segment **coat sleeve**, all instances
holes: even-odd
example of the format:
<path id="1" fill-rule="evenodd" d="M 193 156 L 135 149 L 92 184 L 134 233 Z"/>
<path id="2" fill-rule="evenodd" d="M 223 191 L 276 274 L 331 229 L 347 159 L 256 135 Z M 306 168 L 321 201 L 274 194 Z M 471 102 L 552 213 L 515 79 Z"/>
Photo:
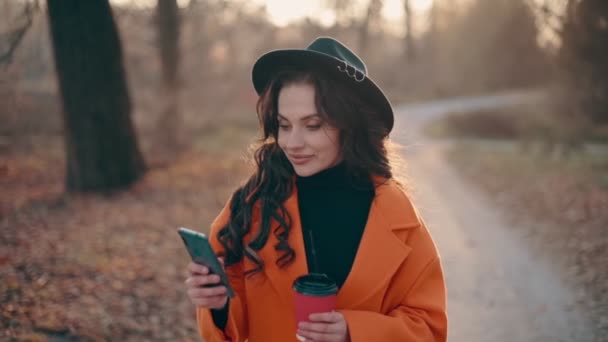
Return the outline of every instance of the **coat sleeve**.
<path id="1" fill-rule="evenodd" d="M 423 272 L 419 277 L 414 286 L 405 297 L 400 305 L 385 315 L 376 312 L 352 310 L 341 310 L 348 324 L 351 342 L 378 341 L 418 341 L 438 342 L 447 340 L 447 317 L 445 311 L 445 290 L 442 271 L 438 257 L 428 264 Z"/>
<path id="2" fill-rule="evenodd" d="M 231 285 L 237 296 L 229 300 L 228 317 L 225 329 L 223 331 L 215 325 L 212 315 L 211 310 L 205 308 L 197 307 L 196 310 L 197 322 L 200 334 L 204 341 L 209 342 L 240 341 L 245 341 L 248 336 L 248 330 L 247 305 L 243 274 L 242 263 L 238 263 L 227 268 L 226 271 Z M 223 247 L 217 239 L 217 235 L 219 231 L 228 221 L 230 217 L 230 200 L 228 202 L 218 216 L 211 225 L 210 238 L 210 242 L 217 255 L 223 251 Z"/>

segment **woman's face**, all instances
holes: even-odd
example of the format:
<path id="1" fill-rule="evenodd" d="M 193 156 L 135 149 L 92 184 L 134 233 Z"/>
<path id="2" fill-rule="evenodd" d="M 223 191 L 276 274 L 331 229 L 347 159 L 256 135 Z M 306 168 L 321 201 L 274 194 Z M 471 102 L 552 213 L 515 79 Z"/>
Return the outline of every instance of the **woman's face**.
<path id="1" fill-rule="evenodd" d="M 296 83 L 284 86 L 280 91 L 278 99 L 278 119 L 279 123 L 278 140 L 279 145 L 291 163 L 297 175 L 305 177 L 310 176 L 338 164 L 341 160 L 339 141 L 339 130 L 324 122 L 319 114 L 315 105 L 315 89 L 313 85 L 306 83 Z"/>

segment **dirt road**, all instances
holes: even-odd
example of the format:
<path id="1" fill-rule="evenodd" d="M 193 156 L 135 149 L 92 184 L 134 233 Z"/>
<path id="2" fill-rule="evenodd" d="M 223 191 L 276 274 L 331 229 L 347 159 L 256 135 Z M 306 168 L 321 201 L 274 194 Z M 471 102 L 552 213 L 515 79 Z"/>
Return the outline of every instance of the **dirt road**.
<path id="1" fill-rule="evenodd" d="M 405 146 L 404 156 L 408 166 L 416 202 L 437 243 L 445 268 L 448 291 L 448 310 L 450 322 L 449 342 L 504 341 L 600 341 L 593 334 L 587 319 L 575 308 L 573 290 L 565 287 L 552 267 L 529 250 L 525 242 L 511 229 L 502 209 L 491 203 L 489 199 L 474 186 L 461 179 L 443 158 L 443 151 L 449 142 L 436 142 L 425 139 L 421 133 L 421 126 L 431 118 L 439 117 L 455 108 L 474 108 L 478 106 L 492 106 L 492 99 L 477 98 L 448 101 L 400 107 L 397 111 L 393 139 Z M 510 96 L 494 98 L 496 104 L 502 101 L 522 101 L 526 97 Z"/>

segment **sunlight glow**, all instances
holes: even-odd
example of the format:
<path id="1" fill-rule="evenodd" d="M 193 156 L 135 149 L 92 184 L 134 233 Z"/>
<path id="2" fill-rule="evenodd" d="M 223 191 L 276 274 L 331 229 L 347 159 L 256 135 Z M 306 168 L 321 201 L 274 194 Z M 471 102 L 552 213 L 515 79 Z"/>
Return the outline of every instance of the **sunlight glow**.
<path id="1" fill-rule="evenodd" d="M 284 26 L 307 17 L 315 19 L 325 26 L 331 26 L 335 19 L 335 14 L 327 7 L 327 0 L 312 0 L 298 1 L 276 0 L 231 0 L 237 2 L 249 2 L 256 5 L 264 5 L 268 14 L 269 19 L 277 26 Z M 390 22 L 400 22 L 403 17 L 403 0 L 385 0 L 382 12 L 382 15 Z M 155 6 L 157 0 L 109 0 L 116 5 L 128 5 L 142 8 Z M 433 0 L 410 0 L 413 11 L 415 15 L 425 14 L 432 5 Z M 358 11 L 366 7 L 369 0 L 353 0 L 353 5 Z M 189 0 L 178 0 L 179 7 L 185 7 L 189 4 Z"/>
<path id="2" fill-rule="evenodd" d="M 270 19 L 274 23 L 279 26 L 284 26 L 294 21 L 307 17 L 319 19 L 323 25 L 331 25 L 334 19 L 333 13 L 329 10 L 325 9 L 323 0 L 294 1 L 276 0 L 255 0 L 254 2 L 265 5 Z M 393 20 L 397 20 L 403 17 L 403 0 L 385 0 L 382 14 L 386 19 Z M 418 13 L 427 11 L 431 7 L 433 0 L 411 0 L 411 5 L 413 10 Z M 359 7 L 366 4 L 360 0 L 355 4 Z"/>
<path id="3" fill-rule="evenodd" d="M 295 1 L 274 0 L 259 1 L 264 4 L 265 4 L 269 17 L 273 23 L 279 26 L 285 26 L 291 22 L 306 17 L 313 17 L 321 11 L 321 7 L 322 5 L 321 0 Z"/>
<path id="4" fill-rule="evenodd" d="M 404 13 L 403 4 L 403 0 L 386 0 L 384 4 L 383 12 L 383 16 L 390 20 L 402 19 Z M 411 0 L 411 4 L 412 10 L 416 13 L 425 12 L 431 7 L 433 0 Z"/>

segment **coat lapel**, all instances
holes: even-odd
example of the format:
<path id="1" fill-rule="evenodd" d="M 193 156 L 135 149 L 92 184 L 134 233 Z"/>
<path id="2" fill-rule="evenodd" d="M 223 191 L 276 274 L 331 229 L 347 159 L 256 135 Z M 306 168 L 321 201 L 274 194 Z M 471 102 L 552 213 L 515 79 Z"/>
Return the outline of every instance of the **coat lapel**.
<path id="1" fill-rule="evenodd" d="M 398 231 L 413 228 L 420 224 L 415 216 L 404 215 L 403 198 L 402 193 L 396 193 L 396 187 L 385 181 L 376 187 L 376 195 L 372 203 L 366 226 L 351 270 L 345 282 L 338 295 L 338 307 L 345 308 L 355 308 L 373 296 L 389 282 L 391 278 L 411 251 L 411 247 L 405 244 L 397 235 Z"/>
<path id="2" fill-rule="evenodd" d="M 403 202 L 403 195 L 395 193 L 395 186 L 386 181 L 376 181 L 382 185 L 376 186 L 376 195 L 373 200 L 368 219 L 353 265 L 349 274 L 338 295 L 338 306 L 342 308 L 352 308 L 365 301 L 372 296 L 387 283 L 410 252 L 411 248 L 404 243 L 397 235 L 398 231 L 415 227 L 420 224 L 415 216 L 399 214 L 406 209 L 400 206 Z M 285 305 L 292 305 L 293 301 L 292 285 L 294 280 L 300 276 L 308 273 L 308 269 L 297 197 L 296 187 L 285 203 L 286 210 L 290 213 L 292 220 L 292 226 L 288 240 L 295 253 L 295 258 L 292 264 L 284 268 L 280 268 L 275 262 L 279 256 L 273 247 L 278 241 L 272 233 L 267 244 L 260 252 L 262 259 L 266 260 L 265 271 L 268 280 Z M 279 225 L 273 221 L 272 230 Z"/>

